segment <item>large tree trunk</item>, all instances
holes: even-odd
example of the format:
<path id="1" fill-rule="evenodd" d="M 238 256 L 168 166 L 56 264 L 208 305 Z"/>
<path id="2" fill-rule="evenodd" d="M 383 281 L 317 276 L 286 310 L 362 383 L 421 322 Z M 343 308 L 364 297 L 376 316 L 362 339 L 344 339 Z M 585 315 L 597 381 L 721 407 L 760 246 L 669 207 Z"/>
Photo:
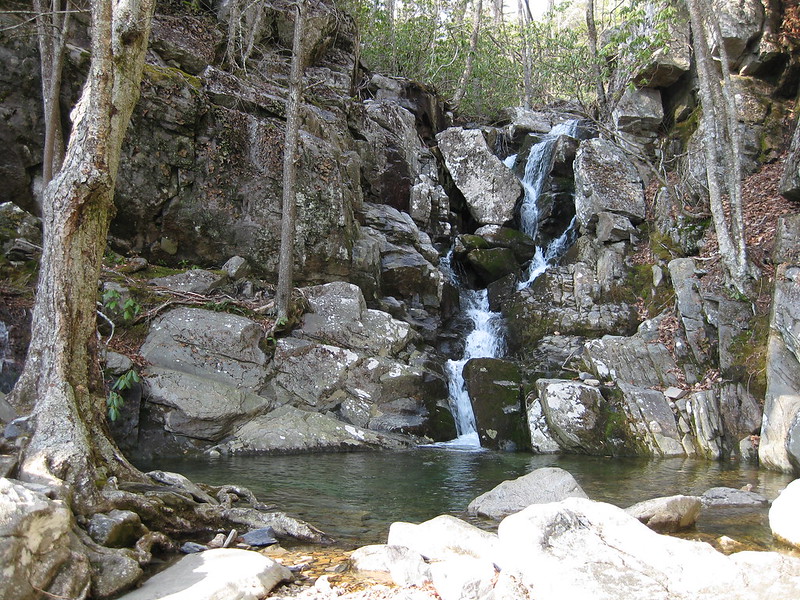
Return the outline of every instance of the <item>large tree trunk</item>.
<path id="1" fill-rule="evenodd" d="M 18 406 L 33 406 L 33 429 L 20 470 L 20 478 L 61 486 L 76 512 L 89 511 L 98 500 L 97 483 L 114 474 L 135 479 L 139 474 L 122 456 L 109 436 L 105 416 L 105 397 L 98 359 L 96 328 L 96 304 L 99 273 L 113 207 L 113 194 L 122 143 L 139 90 L 155 0 L 95 0 L 92 4 L 92 40 L 90 73 L 74 113 L 74 122 L 63 165 L 43 193 L 44 244 L 33 315 L 31 342 L 23 372 L 12 393 L 12 401 Z"/>
<path id="2" fill-rule="evenodd" d="M 601 122 L 608 122 L 610 117 L 602 69 L 601 60 L 598 50 L 598 40 L 595 15 L 595 5 L 594 0 L 587 0 L 586 12 L 585 15 L 587 26 L 587 33 L 589 50 L 592 63 L 592 71 L 597 99 L 598 117 Z"/>
<path id="3" fill-rule="evenodd" d="M 293 272 L 296 219 L 296 204 L 295 193 L 296 167 L 295 163 L 299 132 L 299 111 L 301 106 L 304 62 L 303 41 L 303 29 L 306 7 L 304 0 L 298 0 L 294 26 L 293 53 L 289 85 L 289 94 L 286 112 L 287 117 L 283 165 L 283 187 L 281 233 L 278 280 L 276 295 L 276 303 L 278 323 L 288 320 L 293 284 Z"/>
<path id="4" fill-rule="evenodd" d="M 518 0 L 518 23 L 520 31 L 521 55 L 523 71 L 523 92 L 522 103 L 523 107 L 529 109 L 531 106 L 533 94 L 532 83 L 532 68 L 528 40 L 528 33 L 527 29 L 531 19 L 531 15 L 527 0 Z"/>

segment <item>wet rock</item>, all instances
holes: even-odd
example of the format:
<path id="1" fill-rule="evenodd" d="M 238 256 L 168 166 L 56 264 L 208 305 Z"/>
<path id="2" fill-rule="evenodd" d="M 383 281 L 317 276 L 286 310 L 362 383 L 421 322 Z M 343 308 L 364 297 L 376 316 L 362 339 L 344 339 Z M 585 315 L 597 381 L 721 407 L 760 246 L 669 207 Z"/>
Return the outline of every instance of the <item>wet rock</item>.
<path id="1" fill-rule="evenodd" d="M 194 483 L 186 477 L 178 473 L 157 470 L 146 473 L 149 478 L 159 483 L 184 490 L 197 502 L 213 505 L 219 504 L 216 500 Z"/>
<path id="2" fill-rule="evenodd" d="M 488 285 L 510 274 L 519 275 L 520 271 L 520 267 L 516 260 L 513 250 L 506 248 L 489 248 L 487 249 L 477 249 L 470 251 L 467 255 L 467 262 L 476 273 L 484 285 Z"/>
<path id="3" fill-rule="evenodd" d="M 467 510 L 471 514 L 499 521 L 509 515 L 520 511 L 532 504 L 557 502 L 569 497 L 587 498 L 586 494 L 571 474 L 562 469 L 554 467 L 547 467 L 538 469 L 514 480 L 505 481 L 494 488 L 471 501 Z"/>
<path id="4" fill-rule="evenodd" d="M 486 242 L 488 246 L 495 247 L 508 248 L 513 251 L 515 259 L 521 264 L 527 262 L 534 256 L 536 249 L 536 243 L 528 236 L 522 232 L 511 228 L 494 225 L 487 225 L 477 229 L 474 234 Z"/>
<path id="5" fill-rule="evenodd" d="M 634 166 L 618 148 L 605 140 L 594 139 L 581 142 L 574 164 L 576 193 L 575 198 L 575 208 L 582 232 L 592 232 L 600 212 L 609 212 L 627 217 L 634 225 L 640 223 L 645 218 L 645 205 L 642 179 Z"/>
<path id="6" fill-rule="evenodd" d="M 463 372 L 466 387 L 472 407 L 482 447 L 497 449 L 520 450 L 528 447 L 527 432 L 521 405 L 521 391 L 522 380 L 519 369 L 515 363 L 501 359 L 485 358 L 470 359 L 465 365 Z"/>
<path id="7" fill-rule="evenodd" d="M 762 495 L 755 492 L 732 488 L 720 487 L 715 487 L 704 492 L 700 498 L 704 506 L 711 507 L 752 507 L 765 506 L 769 504 L 768 499 Z"/>
<path id="8" fill-rule="evenodd" d="M 392 545 L 372 545 L 362 547 L 353 552 L 350 558 L 352 562 L 352 568 L 368 576 L 377 573 L 387 574 L 395 584 L 401 586 L 422 585 L 431 579 L 430 567 L 426 564 L 420 554 L 404 546 Z"/>
<path id="9" fill-rule="evenodd" d="M 496 534 L 485 531 L 449 515 L 442 515 L 419 524 L 396 522 L 391 525 L 388 536 L 388 544 L 408 547 L 421 555 L 427 560 L 444 560 L 454 557 L 467 557 L 491 560 L 497 551 L 497 538 Z"/>
<path id="10" fill-rule="evenodd" d="M 33 600 L 41 597 L 43 589 L 46 594 L 62 597 L 77 598 L 86 594 L 90 584 L 91 570 L 88 558 L 72 532 L 74 525 L 71 512 L 62 501 L 52 500 L 42 493 L 12 480 L 0 478 L 0 562 L 3 566 L 3 574 L 0 578 L 0 597 L 18 600 Z"/>
<path id="11" fill-rule="evenodd" d="M 275 531 L 269 527 L 252 530 L 241 536 L 242 542 L 250 546 L 261 547 L 272 545 L 278 543 L 278 541 L 275 537 Z"/>
<path id="12" fill-rule="evenodd" d="M 203 552 L 210 549 L 209 547 L 198 543 L 192 542 L 186 542 L 180 546 L 180 551 L 184 554 L 192 554 L 196 553 Z"/>
<path id="13" fill-rule="evenodd" d="M 456 185 L 464 196 L 472 216 L 481 224 L 495 224 L 502 225 L 512 219 L 515 205 L 522 193 L 521 185 L 515 176 L 491 151 L 481 131 L 458 128 L 451 128 L 437 135 L 438 144 L 448 169 Z"/>
<path id="14" fill-rule="evenodd" d="M 690 528 L 694 526 L 703 505 L 699 497 L 680 495 L 653 499 L 638 503 L 626 509 L 625 512 L 634 517 L 654 531 L 668 533 Z"/>
<path id="15" fill-rule="evenodd" d="M 155 600 L 168 597 L 177 600 L 211 600 L 221 598 L 253 599 L 266 596 L 279 582 L 292 580 L 292 574 L 287 568 L 259 553 L 233 549 L 216 549 L 186 556 L 177 563 L 146 581 L 142 587 L 120 597 L 126 600 Z"/>
<path id="16" fill-rule="evenodd" d="M 800 500 L 800 480 L 795 480 L 786 487 L 773 502 L 769 512 L 769 524 L 774 537 L 782 542 L 794 547 L 800 549 L 800 522 L 797 518 L 797 507 Z"/>
<path id="17" fill-rule="evenodd" d="M 143 533 L 143 527 L 139 515 L 131 511 L 119 510 L 114 510 L 108 513 L 98 513 L 92 516 L 89 522 L 88 532 L 94 541 L 103 546 L 117 548 L 132 547 Z"/>

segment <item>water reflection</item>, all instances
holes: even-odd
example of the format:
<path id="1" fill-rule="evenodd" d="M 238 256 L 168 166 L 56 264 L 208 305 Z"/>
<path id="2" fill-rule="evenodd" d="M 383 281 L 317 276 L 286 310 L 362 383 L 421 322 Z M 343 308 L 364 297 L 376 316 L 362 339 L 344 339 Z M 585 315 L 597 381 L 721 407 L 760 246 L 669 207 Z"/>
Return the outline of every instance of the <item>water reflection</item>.
<path id="1" fill-rule="evenodd" d="M 332 535 L 347 547 L 384 542 L 390 523 L 399 520 L 420 522 L 441 514 L 451 514 L 464 518 L 467 505 L 472 499 L 503 481 L 518 477 L 540 467 L 558 466 L 571 472 L 591 498 L 624 507 L 644 499 L 673 494 L 700 494 L 709 488 L 719 486 L 739 488 L 749 483 L 755 491 L 773 500 L 792 478 L 782 474 L 759 470 L 747 465 L 680 459 L 658 460 L 455 451 L 438 449 L 418 449 L 404 452 L 203 458 L 139 461 L 138 466 L 147 470 L 162 469 L 180 472 L 194 480 L 214 485 L 234 483 L 250 487 L 262 501 L 272 503 L 289 513 L 309 521 Z M 725 534 L 735 538 L 747 538 L 763 546 L 771 543 L 766 520 L 766 511 L 717 510 L 705 510 L 698 525 L 699 531 L 715 535 Z"/>

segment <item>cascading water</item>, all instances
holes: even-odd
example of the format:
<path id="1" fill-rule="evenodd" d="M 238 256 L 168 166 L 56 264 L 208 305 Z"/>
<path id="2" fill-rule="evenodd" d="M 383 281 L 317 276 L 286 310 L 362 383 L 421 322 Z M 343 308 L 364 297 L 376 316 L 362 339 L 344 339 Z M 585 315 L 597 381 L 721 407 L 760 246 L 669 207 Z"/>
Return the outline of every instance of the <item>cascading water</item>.
<path id="1" fill-rule="evenodd" d="M 440 263 L 441 268 L 459 290 L 459 300 L 462 311 L 469 320 L 471 329 L 465 340 L 465 344 L 462 358 L 458 360 L 448 360 L 446 364 L 448 383 L 450 408 L 455 420 L 458 437 L 454 440 L 436 445 L 443 446 L 476 449 L 481 447 L 471 403 L 463 374 L 464 367 L 469 360 L 475 358 L 498 358 L 503 355 L 505 347 L 502 331 L 502 318 L 500 313 L 492 312 L 489 307 L 488 294 L 486 290 L 471 290 L 462 285 L 451 266 L 452 251 Z"/>
<path id="2" fill-rule="evenodd" d="M 557 125 L 535 145 L 531 147 L 521 182 L 524 192 L 524 196 L 520 211 L 520 222 L 521 230 L 533 239 L 537 238 L 539 223 L 539 200 L 544 183 L 553 166 L 554 153 L 558 139 L 562 134 L 576 138 L 579 120 L 571 120 Z M 521 290 L 528 287 L 557 259 L 567 250 L 574 240 L 575 226 L 575 217 L 560 237 L 555 239 L 544 249 L 537 247 L 535 255 L 530 263 L 525 279 L 518 284 L 517 289 Z M 513 167 L 516 161 L 516 154 L 511 162 L 511 156 L 506 159 L 506 166 Z"/>

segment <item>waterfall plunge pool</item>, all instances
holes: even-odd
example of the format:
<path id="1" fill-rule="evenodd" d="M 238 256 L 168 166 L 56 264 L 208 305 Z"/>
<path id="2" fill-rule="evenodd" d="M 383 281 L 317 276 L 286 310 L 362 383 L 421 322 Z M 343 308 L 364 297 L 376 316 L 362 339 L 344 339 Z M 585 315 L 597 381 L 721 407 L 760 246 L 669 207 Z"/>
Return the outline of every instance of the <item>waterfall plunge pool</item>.
<path id="1" fill-rule="evenodd" d="M 442 514 L 451 514 L 488 529 L 492 525 L 466 516 L 466 508 L 471 500 L 505 480 L 516 478 L 538 468 L 555 465 L 572 473 L 590 498 L 624 507 L 654 497 L 678 494 L 699 495 L 711 487 L 721 486 L 739 488 L 747 484 L 771 501 L 792 480 L 791 476 L 758 469 L 754 466 L 680 458 L 668 459 L 613 458 L 563 455 L 538 455 L 487 451 L 471 452 L 433 448 L 420 448 L 406 451 L 274 456 L 244 456 L 181 458 L 160 458 L 133 462 L 146 471 L 157 469 L 179 472 L 195 481 L 212 485 L 235 484 L 248 486 L 261 501 L 276 505 L 279 509 L 309 522 L 335 538 L 340 546 L 347 548 L 385 542 L 390 524 L 395 521 L 421 522 Z M 716 537 L 724 535 L 763 549 L 772 548 L 773 543 L 767 520 L 767 509 L 715 509 L 703 509 L 694 534 Z"/>

